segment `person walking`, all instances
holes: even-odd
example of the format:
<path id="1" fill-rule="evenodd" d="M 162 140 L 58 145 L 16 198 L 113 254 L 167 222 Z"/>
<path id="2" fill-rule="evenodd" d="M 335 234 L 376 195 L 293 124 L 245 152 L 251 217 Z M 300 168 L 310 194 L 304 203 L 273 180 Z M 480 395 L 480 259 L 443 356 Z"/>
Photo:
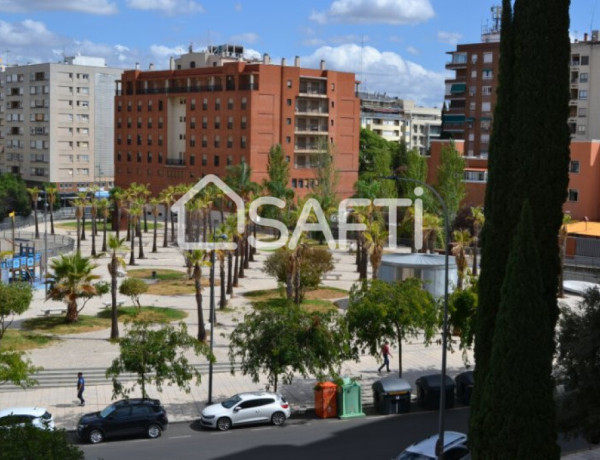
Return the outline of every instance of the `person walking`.
<path id="1" fill-rule="evenodd" d="M 77 377 L 78 375 L 77 386 L 77 397 L 80 401 L 80 406 L 85 406 L 85 401 L 83 397 L 83 393 L 85 388 L 85 381 L 82 372 L 78 372 Z"/>
<path id="2" fill-rule="evenodd" d="M 387 372 L 391 372 L 390 370 L 389 363 L 389 359 L 391 356 L 388 340 L 382 345 L 381 349 L 381 353 L 383 358 L 383 363 L 378 369 L 378 373 L 380 373 L 384 366 L 385 368 L 386 366 Z"/>

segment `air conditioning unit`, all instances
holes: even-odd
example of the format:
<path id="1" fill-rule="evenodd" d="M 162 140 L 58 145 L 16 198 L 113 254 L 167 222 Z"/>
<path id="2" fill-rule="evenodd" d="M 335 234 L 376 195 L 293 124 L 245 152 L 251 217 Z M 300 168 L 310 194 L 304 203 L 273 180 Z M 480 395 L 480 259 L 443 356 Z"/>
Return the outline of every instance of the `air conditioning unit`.
<path id="1" fill-rule="evenodd" d="M 592 42 L 596 42 L 600 41 L 600 31 L 598 30 L 592 30 L 591 38 Z"/>

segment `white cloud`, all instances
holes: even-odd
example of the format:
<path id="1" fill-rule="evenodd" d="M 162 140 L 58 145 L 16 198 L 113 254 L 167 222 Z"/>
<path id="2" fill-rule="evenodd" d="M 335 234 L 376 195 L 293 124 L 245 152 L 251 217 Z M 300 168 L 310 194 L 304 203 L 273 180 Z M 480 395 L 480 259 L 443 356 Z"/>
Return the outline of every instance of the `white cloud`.
<path id="1" fill-rule="evenodd" d="M 409 46 L 406 48 L 407 52 L 408 52 L 413 55 L 419 55 L 420 53 L 420 51 L 416 48 L 412 46 Z"/>
<path id="2" fill-rule="evenodd" d="M 448 44 L 452 45 L 456 45 L 458 42 L 462 37 L 463 36 L 459 33 L 448 32 L 442 31 L 438 31 L 437 34 L 438 41 Z"/>
<path id="3" fill-rule="evenodd" d="M 301 58 L 304 66 L 318 68 L 320 60 L 324 59 L 328 69 L 356 73 L 356 79 L 362 81 L 361 90 L 372 92 L 383 92 L 406 99 L 414 100 L 419 104 L 438 107 L 442 104 L 444 95 L 444 75 L 426 69 L 420 65 L 404 59 L 399 55 L 393 52 L 382 52 L 370 46 L 361 47 L 355 44 L 348 44 L 335 47 L 320 47 L 312 55 Z"/>
<path id="4" fill-rule="evenodd" d="M 169 47 L 162 45 L 151 45 L 150 50 L 151 54 L 160 60 L 161 59 L 169 59 L 172 55 L 176 57 L 185 53 L 187 53 L 187 48 L 181 45 L 173 47 Z"/>
<path id="5" fill-rule="evenodd" d="M 311 15 L 310 19 L 321 24 L 325 24 L 330 22 L 349 23 L 381 23 L 398 25 L 419 23 L 427 21 L 434 16 L 434 11 L 429 0 L 335 0 L 330 6 L 327 11 L 314 11 Z"/>
<path id="6" fill-rule="evenodd" d="M 303 46 L 314 47 L 322 46 L 326 44 L 325 40 L 318 38 L 309 38 L 304 40 L 303 39 L 302 44 Z"/>
<path id="7" fill-rule="evenodd" d="M 46 46 L 55 46 L 60 44 L 61 40 L 57 35 L 47 29 L 44 23 L 31 20 L 26 20 L 16 23 L 9 23 L 0 20 L 0 42 L 3 46 L 18 47 L 22 47 L 33 46 L 39 44 L 43 44 Z"/>
<path id="8" fill-rule="evenodd" d="M 241 12 L 243 9 L 243 5 L 239 2 L 237 2 L 234 6 L 235 11 L 237 12 Z"/>
<path id="9" fill-rule="evenodd" d="M 204 13 L 204 8 L 200 4 L 190 0 L 126 0 L 126 3 L 129 8 L 143 10 L 157 10 L 169 15 L 196 13 Z"/>
<path id="10" fill-rule="evenodd" d="M 258 42 L 259 39 L 259 35 L 255 33 L 244 33 L 231 36 L 230 39 L 231 43 L 236 44 L 245 44 L 243 43 L 252 44 Z"/>
<path id="11" fill-rule="evenodd" d="M 102 15 L 115 14 L 118 10 L 116 3 L 105 0 L 0 0 L 0 11 L 9 12 L 35 12 L 40 10 L 59 11 L 71 11 Z"/>

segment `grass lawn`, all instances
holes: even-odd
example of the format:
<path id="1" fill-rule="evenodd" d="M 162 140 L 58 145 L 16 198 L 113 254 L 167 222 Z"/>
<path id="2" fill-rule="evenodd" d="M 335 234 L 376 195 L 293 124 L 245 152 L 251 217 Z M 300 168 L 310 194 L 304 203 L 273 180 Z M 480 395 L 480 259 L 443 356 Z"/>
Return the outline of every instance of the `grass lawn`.
<path id="1" fill-rule="evenodd" d="M 64 316 L 37 317 L 28 319 L 23 322 L 23 330 L 28 331 L 50 333 L 59 335 L 88 332 L 97 330 L 110 328 L 111 322 L 111 313 L 110 308 L 100 312 L 97 316 L 85 315 L 79 315 L 79 321 L 76 323 L 66 324 Z M 119 321 L 123 321 L 129 319 L 138 319 L 156 322 L 169 322 L 179 320 L 186 317 L 187 313 L 172 308 L 154 307 L 143 307 L 141 312 L 138 316 L 136 307 L 121 307 L 118 310 Z"/>
<path id="2" fill-rule="evenodd" d="M 34 332 L 23 331 L 14 329 L 10 329 L 6 331 L 0 344 L 0 349 L 5 350 L 24 351 L 36 348 L 40 348 L 60 341 L 59 338 L 51 335 L 41 334 Z"/>
<path id="3" fill-rule="evenodd" d="M 323 286 L 315 290 L 306 292 L 304 300 L 301 305 L 306 311 L 328 311 L 336 308 L 332 301 L 333 300 L 347 295 L 347 291 L 340 289 Z M 252 306 L 256 309 L 270 308 L 284 306 L 287 301 L 284 297 L 286 292 L 279 289 L 261 290 L 250 292 L 243 295 L 251 300 Z"/>
<path id="4" fill-rule="evenodd" d="M 147 294 L 158 295 L 180 295 L 195 294 L 194 279 L 189 280 L 186 272 L 167 269 L 128 269 L 127 276 L 132 278 L 147 279 L 152 279 L 152 272 L 156 271 L 156 282 L 149 284 Z M 210 282 L 209 277 L 209 270 L 208 268 L 204 271 L 201 283 L 203 287 L 209 286 Z M 219 286 L 218 278 L 215 283 L 215 286 Z"/>

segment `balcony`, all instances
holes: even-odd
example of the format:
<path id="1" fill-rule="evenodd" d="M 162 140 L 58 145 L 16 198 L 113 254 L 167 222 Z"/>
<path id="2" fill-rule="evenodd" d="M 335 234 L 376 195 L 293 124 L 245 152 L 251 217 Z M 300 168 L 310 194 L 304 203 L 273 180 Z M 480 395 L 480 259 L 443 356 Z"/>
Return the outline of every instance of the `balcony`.
<path id="1" fill-rule="evenodd" d="M 185 160 L 183 159 L 166 158 L 165 164 L 168 166 L 185 166 Z"/>
<path id="2" fill-rule="evenodd" d="M 323 107 L 303 105 L 297 105 L 295 111 L 295 115 L 306 115 L 321 116 L 328 117 L 328 107 Z"/>

